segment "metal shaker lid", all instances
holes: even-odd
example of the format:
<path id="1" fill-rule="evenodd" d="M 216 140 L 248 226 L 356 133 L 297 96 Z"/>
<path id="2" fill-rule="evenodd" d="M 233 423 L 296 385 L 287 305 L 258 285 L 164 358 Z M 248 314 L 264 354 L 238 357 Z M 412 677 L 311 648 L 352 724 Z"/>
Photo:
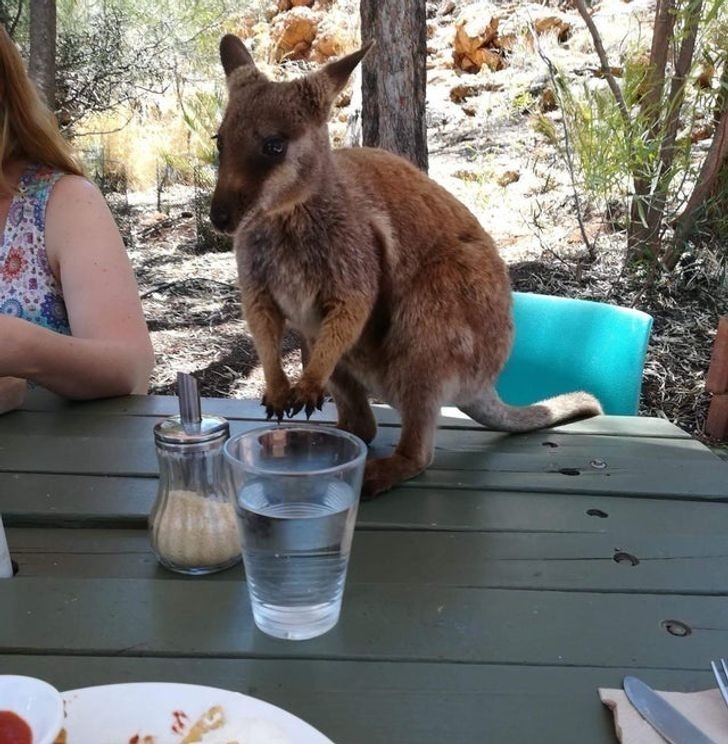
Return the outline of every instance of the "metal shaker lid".
<path id="1" fill-rule="evenodd" d="M 155 441 L 176 444 L 196 444 L 229 437 L 229 425 L 226 419 L 216 416 L 202 416 L 200 406 L 200 398 L 197 383 L 194 377 L 186 373 L 178 372 L 177 381 L 180 415 L 170 417 L 156 424 L 154 428 Z"/>
<path id="2" fill-rule="evenodd" d="M 227 420 L 221 417 L 203 415 L 197 423 L 183 423 L 180 416 L 172 416 L 156 424 L 154 428 L 155 441 L 174 444 L 196 444 L 229 437 L 229 424 Z"/>

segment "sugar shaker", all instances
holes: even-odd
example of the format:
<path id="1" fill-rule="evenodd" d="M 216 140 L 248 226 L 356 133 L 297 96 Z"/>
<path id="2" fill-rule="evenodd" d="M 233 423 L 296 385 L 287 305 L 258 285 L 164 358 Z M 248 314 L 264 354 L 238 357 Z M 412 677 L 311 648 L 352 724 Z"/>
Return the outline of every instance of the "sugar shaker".
<path id="1" fill-rule="evenodd" d="M 196 381 L 192 376 L 178 373 L 178 393 L 181 415 L 167 418 L 154 426 L 154 438 L 160 473 L 157 496 L 149 517 L 152 547 L 160 563 L 167 568 L 180 573 L 199 575 L 223 570 L 241 561 L 241 541 L 233 500 L 233 485 L 223 454 L 223 444 L 229 437 L 229 424 L 223 417 L 202 415 Z"/>

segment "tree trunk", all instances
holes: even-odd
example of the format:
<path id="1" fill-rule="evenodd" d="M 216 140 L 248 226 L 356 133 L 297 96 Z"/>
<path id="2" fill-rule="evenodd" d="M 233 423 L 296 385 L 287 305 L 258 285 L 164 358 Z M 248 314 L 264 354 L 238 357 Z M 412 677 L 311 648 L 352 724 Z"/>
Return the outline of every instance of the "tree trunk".
<path id="1" fill-rule="evenodd" d="M 659 166 L 656 185 L 650 197 L 646 220 L 646 230 L 641 231 L 649 244 L 648 249 L 655 258 L 661 249 L 661 233 L 670 182 L 673 174 L 672 170 L 675 152 L 675 144 L 688 77 L 692 64 L 703 0 L 691 0 L 686 9 L 685 25 L 681 30 L 682 39 L 671 82 L 670 91 L 665 104 L 666 111 L 660 133 L 661 139 Z"/>
<path id="2" fill-rule="evenodd" d="M 374 38 L 376 46 L 363 62 L 362 77 L 362 132 L 364 145 L 384 148 L 405 157 L 423 170 L 428 170 L 425 105 L 426 101 L 426 13 L 425 0 L 361 0 L 361 30 L 363 42 Z"/>
<path id="3" fill-rule="evenodd" d="M 55 72 L 56 50 L 56 0 L 33 0 L 30 5 L 30 39 L 29 72 L 50 109 L 55 110 Z"/>
<path id="4" fill-rule="evenodd" d="M 694 227 L 696 216 L 709 200 L 717 196 L 716 191 L 719 184 L 724 183 L 725 174 L 728 170 L 728 105 L 726 105 L 719 121 L 709 150 L 698 177 L 693 191 L 681 215 L 677 218 L 674 245 L 666 255 L 665 263 L 668 268 L 673 268 L 678 260 L 686 242 Z"/>
<path id="5" fill-rule="evenodd" d="M 673 37 L 676 14 L 675 0 L 658 0 L 656 8 L 652 42 L 648 66 L 643 83 L 644 93 L 640 102 L 640 122 L 644 129 L 645 135 L 654 140 L 659 136 L 661 102 L 665 85 L 665 73 L 670 43 Z M 651 186 L 653 173 L 635 172 L 633 176 L 634 186 L 634 195 L 632 200 L 628 241 L 628 262 L 645 260 L 651 263 L 658 260 L 660 238 L 659 225 L 648 222 L 648 213 L 652 204 Z"/>

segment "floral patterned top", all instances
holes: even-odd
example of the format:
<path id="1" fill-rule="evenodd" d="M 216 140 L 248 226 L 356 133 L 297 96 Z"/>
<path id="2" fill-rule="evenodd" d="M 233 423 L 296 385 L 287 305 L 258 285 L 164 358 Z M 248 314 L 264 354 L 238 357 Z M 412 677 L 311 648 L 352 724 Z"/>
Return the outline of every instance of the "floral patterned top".
<path id="1" fill-rule="evenodd" d="M 19 180 L 17 191 L 11 202 L 0 248 L 0 313 L 19 317 L 54 331 L 70 335 L 70 329 L 61 287 L 51 271 L 45 247 L 45 224 L 47 203 L 53 186 L 65 173 L 41 164 L 33 164 L 26 169 Z"/>

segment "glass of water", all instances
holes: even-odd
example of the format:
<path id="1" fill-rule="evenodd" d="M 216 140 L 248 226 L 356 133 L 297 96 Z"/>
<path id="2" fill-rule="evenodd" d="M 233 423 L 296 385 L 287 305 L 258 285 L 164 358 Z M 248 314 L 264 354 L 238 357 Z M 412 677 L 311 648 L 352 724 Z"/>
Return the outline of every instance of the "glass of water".
<path id="1" fill-rule="evenodd" d="M 260 630 L 275 637 L 296 640 L 313 638 L 330 630 L 338 622 L 367 449 L 365 444 L 354 435 L 322 425 L 279 425 L 252 430 L 229 439 L 224 447 L 235 485 L 235 504 L 241 530 L 244 563 L 255 624 Z"/>

